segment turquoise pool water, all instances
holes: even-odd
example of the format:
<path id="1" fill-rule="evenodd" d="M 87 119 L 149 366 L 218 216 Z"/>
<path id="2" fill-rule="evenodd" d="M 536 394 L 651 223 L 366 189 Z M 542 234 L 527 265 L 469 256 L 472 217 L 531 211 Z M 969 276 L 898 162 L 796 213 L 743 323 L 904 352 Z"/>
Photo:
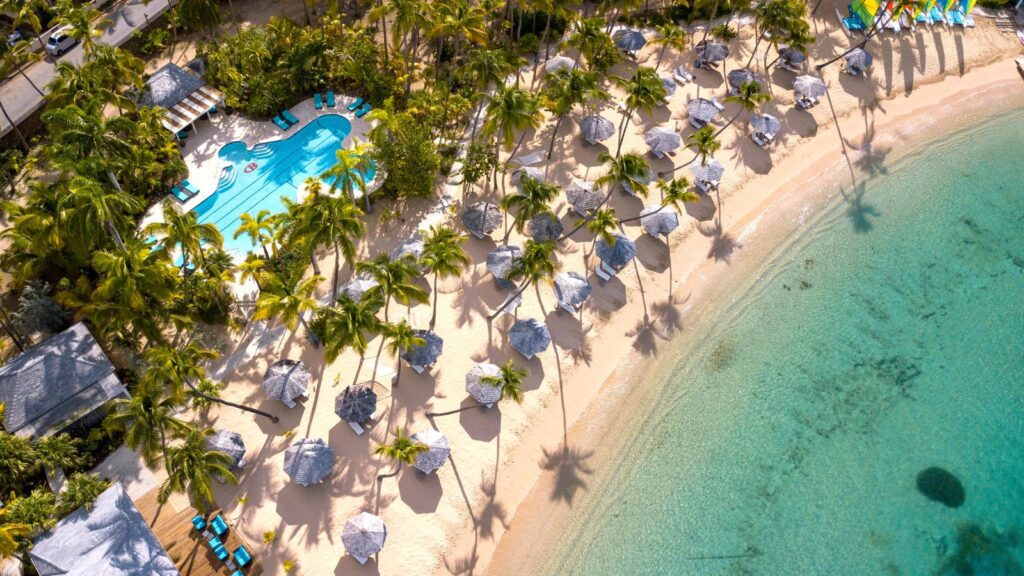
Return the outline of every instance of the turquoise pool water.
<path id="1" fill-rule="evenodd" d="M 533 573 L 567 575 L 962 575 L 1007 576 L 1024 574 L 1024 176 L 1024 113 L 1018 111 L 933 143 L 888 165 L 804 228 L 797 242 L 778 254 L 732 308 L 722 312 L 698 343 L 664 353 L 658 372 L 667 378 L 635 438 L 620 438 L 622 459 L 606 468 L 611 478 L 587 492 L 550 560 Z M 964 503 L 954 508 L 926 498 L 917 488 L 917 474 L 934 465 L 953 473 L 964 487 Z"/>
<path id="2" fill-rule="evenodd" d="M 200 221 L 214 223 L 223 234 L 225 249 L 241 256 L 255 248 L 247 236 L 233 238 L 243 212 L 256 216 L 262 209 L 274 214 L 284 211 L 282 196 L 295 200 L 298 189 L 308 177 L 318 177 L 336 162 L 336 152 L 344 139 L 351 131 L 351 122 L 342 116 L 333 114 L 319 116 L 285 139 L 259 144 L 248 150 L 244 142 L 237 141 L 224 145 L 217 154 L 225 164 L 216 191 L 194 209 Z M 372 170 L 364 176 L 368 182 L 375 174 Z"/>

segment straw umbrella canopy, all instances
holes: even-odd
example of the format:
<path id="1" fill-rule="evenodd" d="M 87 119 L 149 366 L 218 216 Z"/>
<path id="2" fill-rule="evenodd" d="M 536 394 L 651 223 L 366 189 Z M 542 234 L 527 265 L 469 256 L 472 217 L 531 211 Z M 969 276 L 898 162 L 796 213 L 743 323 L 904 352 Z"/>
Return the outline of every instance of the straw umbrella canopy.
<path id="1" fill-rule="evenodd" d="M 366 292 L 380 285 L 374 278 L 362 275 L 357 275 L 340 287 L 338 296 L 344 296 L 354 301 L 359 301 Z"/>
<path id="2" fill-rule="evenodd" d="M 599 207 L 604 200 L 604 195 L 599 193 L 594 190 L 594 183 L 580 180 L 574 180 L 566 190 L 566 194 L 567 200 L 571 207 L 581 216 L 585 216 Z"/>
<path id="3" fill-rule="evenodd" d="M 714 120 L 719 115 L 719 109 L 712 101 L 704 98 L 696 98 L 689 101 L 686 106 L 689 116 L 705 124 Z"/>
<path id="4" fill-rule="evenodd" d="M 500 377 L 501 371 L 499 366 L 489 363 L 477 363 L 466 373 L 466 391 L 479 403 L 489 407 L 498 402 L 501 398 L 501 388 L 483 380 L 486 378 L 495 378 Z"/>
<path id="5" fill-rule="evenodd" d="M 245 447 L 244 442 L 240 434 L 226 429 L 220 429 L 206 439 L 205 443 L 208 450 L 220 452 L 228 456 L 233 460 L 229 468 L 239 468 L 244 466 Z"/>
<path id="6" fill-rule="evenodd" d="M 418 329 L 414 331 L 415 335 L 424 340 L 424 344 L 420 346 L 414 346 L 402 352 L 401 356 L 409 365 L 414 366 L 426 367 L 431 366 L 436 363 L 443 350 L 443 339 L 433 331 L 429 330 Z"/>
<path id="7" fill-rule="evenodd" d="M 679 134 L 670 128 L 659 126 L 647 131 L 644 136 L 644 140 L 649 147 L 651 152 L 660 157 L 667 153 L 673 152 L 682 145 L 682 140 Z"/>
<path id="8" fill-rule="evenodd" d="M 544 182 L 544 170 L 535 166 L 519 167 L 511 173 L 510 180 L 517 188 L 521 188 L 523 178 L 526 177 L 530 178 L 539 182 Z"/>
<path id="9" fill-rule="evenodd" d="M 615 244 L 608 244 L 604 238 L 598 238 L 595 249 L 597 255 L 604 264 L 616 270 L 621 269 L 633 259 L 637 255 L 637 250 L 634 242 L 621 233 L 616 232 L 613 235 L 615 239 Z"/>
<path id="10" fill-rule="evenodd" d="M 646 233 L 652 236 L 667 236 L 679 226 L 679 216 L 675 211 L 668 208 L 664 208 L 658 205 L 648 205 L 640 213 L 641 218 L 640 222 Z"/>
<path id="11" fill-rule="evenodd" d="M 405 257 L 409 257 L 418 261 L 424 249 L 424 241 L 422 236 L 418 231 L 390 252 L 389 255 L 392 260 L 397 260 Z"/>
<path id="12" fill-rule="evenodd" d="M 703 41 L 697 44 L 696 49 L 697 53 L 703 60 L 713 62 L 723 61 L 728 57 L 730 53 L 729 49 L 726 45 L 716 41 Z"/>
<path id="13" fill-rule="evenodd" d="M 871 66 L 873 59 L 871 55 L 865 49 L 857 47 L 843 57 L 847 67 L 847 69 L 858 73 Z"/>
<path id="14" fill-rule="evenodd" d="M 284 469 L 294 482 L 301 486 L 307 486 L 321 482 L 332 471 L 334 459 L 334 451 L 321 439 L 304 438 L 296 442 L 284 452 Z"/>
<path id="15" fill-rule="evenodd" d="M 387 530 L 383 519 L 367 512 L 363 512 L 346 522 L 342 534 L 342 541 L 347 553 L 352 556 L 363 565 L 369 557 L 379 553 L 382 549 L 387 536 Z"/>
<path id="16" fill-rule="evenodd" d="M 503 218 L 502 212 L 496 204 L 489 202 L 485 202 L 481 201 L 473 204 L 466 209 L 462 215 L 462 220 L 468 231 L 476 237 L 480 239 L 498 229 L 501 225 Z"/>
<path id="17" fill-rule="evenodd" d="M 648 167 L 646 173 L 641 177 L 637 179 L 642 182 L 646 185 L 650 184 L 654 179 L 654 175 L 650 167 Z M 629 194 L 635 197 L 637 194 L 636 192 L 630 184 L 626 182 L 622 182 L 621 186 L 624 191 Z"/>
<path id="18" fill-rule="evenodd" d="M 289 359 L 282 359 L 269 366 L 264 375 L 262 386 L 269 398 L 279 400 L 293 408 L 295 398 L 307 396 L 307 386 L 311 378 L 311 374 L 303 362 Z"/>
<path id="19" fill-rule="evenodd" d="M 781 128 L 781 122 L 776 118 L 768 114 L 757 114 L 752 117 L 750 121 L 750 126 L 755 132 L 767 134 L 774 136 Z"/>
<path id="20" fill-rule="evenodd" d="M 538 215 L 529 221 L 527 226 L 530 236 L 536 241 L 541 242 L 549 240 L 555 240 L 560 237 L 564 229 L 563 224 L 552 214 L 548 213 Z"/>
<path id="21" fill-rule="evenodd" d="M 552 341 L 548 327 L 542 322 L 532 318 L 517 320 L 507 334 L 512 348 L 519 352 L 528 359 L 546 350 Z"/>
<path id="22" fill-rule="evenodd" d="M 376 413 L 377 396 L 370 386 L 362 385 L 351 385 L 335 398 L 335 413 L 343 420 L 347 422 L 360 423 L 367 421 Z"/>
<path id="23" fill-rule="evenodd" d="M 420 453 L 416 457 L 414 467 L 421 472 L 425 474 L 430 474 L 434 472 L 442 466 L 448 458 L 451 451 L 447 437 L 442 433 L 432 428 L 415 433 L 411 436 L 412 440 L 427 446 L 427 450 Z"/>
<path id="24" fill-rule="evenodd" d="M 750 70 L 746 68 L 742 68 L 740 69 L 732 70 L 727 75 L 727 82 L 730 87 L 738 91 L 744 83 L 757 83 L 758 81 L 756 75 Z"/>
<path id="25" fill-rule="evenodd" d="M 544 68 L 547 73 L 553 73 L 561 69 L 572 69 L 576 64 L 575 60 L 569 57 L 562 55 L 558 55 L 551 58 L 545 63 Z"/>
<path id="26" fill-rule="evenodd" d="M 591 115 L 582 119 L 579 124 L 582 137 L 590 144 L 595 145 L 597 142 L 605 140 L 615 134 L 615 125 L 609 120 L 601 116 Z"/>
<path id="27" fill-rule="evenodd" d="M 621 29 L 613 32 L 613 39 L 617 47 L 621 50 L 629 52 L 636 52 L 645 46 L 647 42 L 642 33 L 636 30 L 630 29 Z"/>
<path id="28" fill-rule="evenodd" d="M 724 167 L 720 162 L 713 158 L 699 165 L 691 165 L 691 172 L 696 179 L 711 182 L 715 182 L 719 181 L 724 173 Z"/>
<path id="29" fill-rule="evenodd" d="M 787 45 L 781 45 L 779 51 L 779 56 L 782 61 L 789 65 L 796 65 L 804 63 L 807 59 L 806 55 L 798 50 L 792 48 Z"/>
<path id="30" fill-rule="evenodd" d="M 583 304 L 592 292 L 592 287 L 589 281 L 582 275 L 573 271 L 557 274 L 554 279 L 554 290 L 560 306 L 567 307 L 577 311 Z"/>
<path id="31" fill-rule="evenodd" d="M 510 272 L 515 262 L 522 256 L 523 252 L 521 248 L 517 246 L 504 245 L 506 246 L 500 246 L 490 252 L 486 258 L 486 268 L 498 281 L 507 281 Z"/>
<path id="32" fill-rule="evenodd" d="M 820 78 L 808 75 L 803 75 L 796 78 L 794 82 L 793 88 L 797 95 L 807 98 L 816 99 L 825 95 L 826 91 L 826 85 Z"/>
<path id="33" fill-rule="evenodd" d="M 675 94 L 677 87 L 676 83 L 671 76 L 659 76 L 659 78 L 666 92 L 666 98 L 671 98 Z"/>

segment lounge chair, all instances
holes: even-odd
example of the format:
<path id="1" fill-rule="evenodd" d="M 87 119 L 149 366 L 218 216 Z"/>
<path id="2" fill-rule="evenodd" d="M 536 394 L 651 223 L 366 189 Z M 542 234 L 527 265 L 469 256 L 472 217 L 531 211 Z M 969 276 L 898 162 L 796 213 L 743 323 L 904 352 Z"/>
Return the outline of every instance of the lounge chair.
<path id="1" fill-rule="evenodd" d="M 190 195 L 194 195 L 199 193 L 199 189 L 194 185 L 187 180 L 188 179 L 183 179 L 181 185 L 182 187 L 190 193 Z"/>
<path id="2" fill-rule="evenodd" d="M 687 70 L 683 66 L 679 66 L 674 70 L 673 74 L 673 78 L 677 84 L 680 84 L 681 86 L 685 86 L 689 83 L 694 81 L 695 77 Z"/>
<path id="3" fill-rule="evenodd" d="M 705 193 L 718 189 L 718 181 L 711 181 L 699 179 L 695 182 L 695 186 L 701 191 Z"/>
<path id="4" fill-rule="evenodd" d="M 346 424 L 347 423 L 350 427 L 356 434 L 361 436 L 366 430 L 358 423 L 354 422 L 348 422 L 347 420 Z"/>
<path id="5" fill-rule="evenodd" d="M 286 131 L 290 128 L 290 124 L 289 124 L 283 119 L 279 116 L 275 116 L 272 120 L 278 127 L 284 131 Z"/>
<path id="6" fill-rule="evenodd" d="M 216 536 L 221 536 L 229 530 L 228 526 L 220 514 L 218 514 L 210 523 L 212 529 Z"/>
<path id="7" fill-rule="evenodd" d="M 335 97 L 333 91 L 326 91 L 326 106 L 329 108 L 334 108 L 336 104 Z"/>
<path id="8" fill-rule="evenodd" d="M 197 515 L 191 520 L 193 527 L 194 525 L 195 530 L 201 532 L 206 526 L 206 522 L 202 515 Z"/>
<path id="9" fill-rule="evenodd" d="M 948 19 L 951 25 L 965 27 L 965 15 L 963 11 L 959 9 L 954 9 L 956 10 L 951 10 L 946 13 Z"/>
<path id="10" fill-rule="evenodd" d="M 765 133 L 757 132 L 753 132 L 751 135 L 752 140 L 756 143 L 761 147 L 764 147 L 773 142 L 774 136 Z"/>
<path id="11" fill-rule="evenodd" d="M 289 110 L 285 110 L 280 113 L 281 117 L 285 120 L 291 125 L 297 124 L 299 121 Z"/>
<path id="12" fill-rule="evenodd" d="M 516 163 L 523 167 L 531 166 L 540 162 L 545 159 L 546 153 L 542 150 L 538 150 L 529 154 L 523 155 L 512 159 L 512 162 Z"/>
<path id="13" fill-rule="evenodd" d="M 222 545 L 213 550 L 218 559 L 224 562 L 229 556 L 228 550 Z"/>
<path id="14" fill-rule="evenodd" d="M 699 130 L 708 124 L 707 123 L 691 116 L 688 119 L 690 124 L 696 129 Z"/>
<path id="15" fill-rule="evenodd" d="M 223 544 L 217 536 L 214 536 L 210 538 L 209 537 L 208 542 L 209 546 L 213 549 L 224 546 Z"/>
<path id="16" fill-rule="evenodd" d="M 346 110 L 353 112 L 365 103 L 364 99 L 358 96 L 353 102 L 346 106 Z"/>
<path id="17" fill-rule="evenodd" d="M 191 197 L 193 196 L 181 188 L 176 185 L 171 188 L 171 193 L 179 202 L 184 203 L 188 201 Z"/>
<path id="18" fill-rule="evenodd" d="M 239 569 L 237 570 L 236 570 L 230 575 L 233 576 L 244 576 L 243 572 Z"/>
<path id="19" fill-rule="evenodd" d="M 712 103 L 720 112 L 725 110 L 725 106 L 720 102 L 718 101 L 717 97 L 712 97 L 711 100 Z"/>
<path id="20" fill-rule="evenodd" d="M 244 546 L 239 546 L 234 552 L 234 557 L 237 562 L 239 566 L 243 567 L 249 564 L 252 560 L 251 556 Z"/>
<path id="21" fill-rule="evenodd" d="M 929 11 L 929 16 L 933 24 L 937 24 L 940 23 L 944 24 L 948 24 L 948 21 L 942 11 L 936 6 Z"/>
<path id="22" fill-rule="evenodd" d="M 322 95 L 318 92 L 314 94 L 314 105 L 316 110 L 321 110 L 323 107 Z"/>
<path id="23" fill-rule="evenodd" d="M 355 117 L 361 118 L 371 111 L 372 107 L 368 102 L 362 105 L 359 109 L 354 112 Z"/>

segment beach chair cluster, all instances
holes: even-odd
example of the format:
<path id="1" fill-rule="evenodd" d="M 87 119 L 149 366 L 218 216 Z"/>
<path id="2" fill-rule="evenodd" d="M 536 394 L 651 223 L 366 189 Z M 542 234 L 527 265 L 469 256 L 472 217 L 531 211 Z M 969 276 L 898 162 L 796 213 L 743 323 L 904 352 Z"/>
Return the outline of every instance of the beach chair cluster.
<path id="1" fill-rule="evenodd" d="M 181 203 L 185 203 L 196 195 L 201 191 L 197 187 L 188 181 L 188 179 L 183 179 L 179 185 L 172 186 L 171 191 L 172 196 Z"/>
<path id="2" fill-rule="evenodd" d="M 369 102 L 366 102 L 362 97 L 357 97 L 353 102 L 349 103 L 346 107 L 347 110 L 353 113 L 356 118 L 361 118 L 371 111 L 372 107 Z"/>
<path id="3" fill-rule="evenodd" d="M 325 108 L 334 108 L 336 105 L 335 95 L 333 91 L 328 90 L 323 95 L 319 92 L 314 93 L 314 106 L 316 110 L 321 110 Z"/>
<path id="4" fill-rule="evenodd" d="M 685 86 L 695 80 L 694 75 L 687 70 L 684 66 L 680 66 L 674 70 L 673 75 L 674 81 L 681 86 Z"/>
<path id="5" fill-rule="evenodd" d="M 971 14 L 976 0 L 928 0 L 915 11 L 907 9 L 898 15 L 892 14 L 893 6 L 891 2 L 880 4 L 878 0 L 854 0 L 848 7 L 848 16 L 844 18 L 837 10 L 837 15 L 845 29 L 851 32 L 861 32 L 867 30 L 869 25 L 880 26 L 897 34 L 905 30 L 914 30 L 918 24 L 930 26 L 937 25 L 968 27 L 974 27 L 975 23 Z"/>
<path id="6" fill-rule="evenodd" d="M 229 527 L 221 515 L 217 514 L 208 524 L 202 515 L 196 515 L 191 521 L 194 528 L 207 542 L 211 550 L 220 561 L 224 562 L 227 568 L 232 571 L 231 576 L 243 576 L 242 569 L 252 563 L 252 556 L 243 544 L 230 554 L 221 538 L 227 534 Z"/>
<path id="7" fill-rule="evenodd" d="M 289 110 L 285 109 L 277 115 L 273 117 L 272 121 L 283 131 L 287 131 L 292 126 L 299 122 L 298 118 L 293 115 Z"/>

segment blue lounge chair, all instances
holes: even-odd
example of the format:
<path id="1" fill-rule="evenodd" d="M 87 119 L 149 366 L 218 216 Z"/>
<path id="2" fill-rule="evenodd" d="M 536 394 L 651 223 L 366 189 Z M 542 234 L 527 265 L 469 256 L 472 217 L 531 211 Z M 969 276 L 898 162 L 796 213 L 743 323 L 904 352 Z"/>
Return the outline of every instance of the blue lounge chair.
<path id="1" fill-rule="evenodd" d="M 196 531 L 202 531 L 206 526 L 206 522 L 202 515 L 196 515 L 192 520 L 192 524 Z"/>
<path id="2" fill-rule="evenodd" d="M 933 24 L 943 23 L 947 23 L 946 17 L 940 9 L 936 6 L 931 9 L 929 15 Z"/>
<path id="3" fill-rule="evenodd" d="M 334 108 L 336 104 L 335 97 L 333 91 L 326 91 L 326 106 L 329 108 Z"/>
<path id="4" fill-rule="evenodd" d="M 318 92 L 314 94 L 314 101 L 315 109 L 320 111 L 323 107 L 323 103 L 321 94 Z"/>
<path id="5" fill-rule="evenodd" d="M 186 179 L 183 179 L 181 185 L 182 187 L 190 193 L 190 195 L 194 195 L 199 193 L 199 189 L 191 183 Z"/>
<path id="6" fill-rule="evenodd" d="M 289 124 L 279 116 L 275 116 L 272 120 L 279 128 L 285 131 L 291 126 Z"/>
<path id="7" fill-rule="evenodd" d="M 244 576 L 243 572 L 239 569 L 232 573 L 231 576 Z"/>
<path id="8" fill-rule="evenodd" d="M 285 110 L 280 113 L 281 117 L 291 125 L 297 124 L 299 121 L 289 110 Z"/>
<path id="9" fill-rule="evenodd" d="M 252 560 L 251 556 L 244 546 L 240 546 L 240 547 L 236 549 L 234 553 L 234 557 L 238 564 L 238 565 L 243 567 L 250 563 Z"/>
<path id="10" fill-rule="evenodd" d="M 228 526 L 220 514 L 219 514 L 209 523 L 215 535 L 219 537 L 226 533 L 228 530 Z"/>
<path id="11" fill-rule="evenodd" d="M 354 111 L 358 108 L 364 104 L 364 99 L 358 96 L 355 101 L 349 104 L 346 108 L 350 111 Z"/>
<path id="12" fill-rule="evenodd" d="M 210 545 L 211 549 L 215 549 L 223 547 L 223 543 L 221 541 L 217 536 L 212 536 L 208 541 L 209 546 Z"/>
<path id="13" fill-rule="evenodd" d="M 946 13 L 948 19 L 951 25 L 965 27 L 965 15 L 963 11 L 959 9 L 954 9 L 956 10 L 951 10 Z"/>
<path id="14" fill-rule="evenodd" d="M 357 110 L 354 112 L 355 117 L 360 118 L 364 116 L 372 109 L 371 105 L 367 102 Z"/>
<path id="15" fill-rule="evenodd" d="M 219 560 L 224 561 L 230 556 L 227 550 L 223 545 L 219 547 L 214 549 L 215 554 Z"/>
<path id="16" fill-rule="evenodd" d="M 184 190 L 178 186 L 172 186 L 171 191 L 172 195 L 180 202 L 184 203 L 189 200 L 192 196 Z M 197 528 L 197 530 L 201 530 L 203 528 Z"/>

